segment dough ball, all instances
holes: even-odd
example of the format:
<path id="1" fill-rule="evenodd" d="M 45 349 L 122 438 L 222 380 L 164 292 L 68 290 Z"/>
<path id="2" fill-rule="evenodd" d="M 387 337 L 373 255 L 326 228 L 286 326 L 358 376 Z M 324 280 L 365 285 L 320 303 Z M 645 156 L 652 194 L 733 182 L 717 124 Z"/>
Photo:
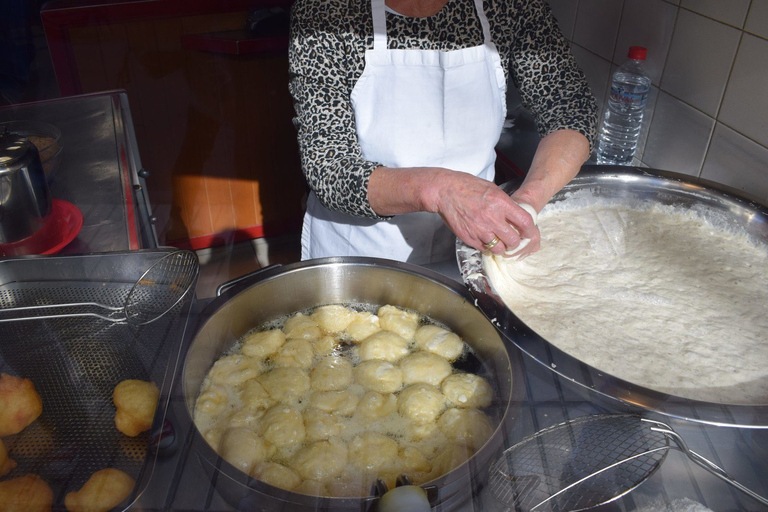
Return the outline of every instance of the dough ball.
<path id="1" fill-rule="evenodd" d="M 315 480 L 304 480 L 300 485 L 293 489 L 293 492 L 313 496 L 327 496 L 328 493 L 324 484 Z"/>
<path id="2" fill-rule="evenodd" d="M 0 437 L 19 433 L 38 418 L 42 412 L 42 401 L 31 380 L 2 373 L 0 377 Z"/>
<path id="3" fill-rule="evenodd" d="M 324 412 L 336 414 L 343 416 L 350 416 L 354 413 L 359 401 L 359 397 L 355 393 L 348 389 L 339 391 L 320 391 L 311 393 L 310 402 L 311 407 L 315 408 Z"/>
<path id="4" fill-rule="evenodd" d="M 302 414 L 296 409 L 288 405 L 278 404 L 267 411 L 261 419 L 262 431 L 262 435 L 267 442 L 277 447 L 285 447 L 302 443 L 305 438 L 305 433 L 304 420 Z"/>
<path id="5" fill-rule="evenodd" d="M 373 432 L 365 432 L 353 438 L 349 445 L 349 462 L 353 467 L 361 469 L 365 472 L 374 473 L 387 468 L 394 466 L 398 457 L 398 443 L 393 439 L 384 434 Z"/>
<path id="6" fill-rule="evenodd" d="M 250 473 L 254 466 L 263 461 L 270 455 L 270 451 L 264 440 L 255 432 L 247 428 L 230 428 L 225 431 L 222 437 L 219 447 L 218 453 L 228 462 L 240 470 L 246 473 Z"/>
<path id="7" fill-rule="evenodd" d="M 408 342 L 402 337 L 395 333 L 387 331 L 380 331 L 360 342 L 357 353 L 361 360 L 365 361 L 370 360 L 384 360 L 394 363 L 409 353 Z"/>
<path id="8" fill-rule="evenodd" d="M 310 379 L 308 374 L 304 370 L 294 367 L 286 367 L 282 368 L 276 368 L 260 376 L 258 381 L 274 400 L 283 403 L 296 403 L 302 399 L 309 391 L 310 387 Z"/>
<path id="9" fill-rule="evenodd" d="M 352 383 L 353 375 L 352 365 L 346 357 L 336 356 L 331 356 L 323 359 L 315 365 L 310 374 L 311 386 L 312 390 L 325 391 L 332 391 L 345 389 Z"/>
<path id="10" fill-rule="evenodd" d="M 272 407 L 275 403 L 275 401 L 260 382 L 255 379 L 251 379 L 243 384 L 239 394 L 243 407 L 252 410 L 260 410 Z"/>
<path id="11" fill-rule="evenodd" d="M 338 339 L 329 335 L 320 337 L 312 342 L 314 351 L 316 355 L 321 357 L 332 354 L 339 348 L 341 344 Z"/>
<path id="12" fill-rule="evenodd" d="M 420 315 L 416 312 L 412 311 L 407 311 L 391 305 L 387 305 L 379 308 L 378 313 L 380 324 L 383 329 L 397 334 L 406 340 L 412 340 L 418 327 L 420 319 Z"/>
<path id="13" fill-rule="evenodd" d="M 108 468 L 94 472 L 79 491 L 68 493 L 65 497 L 65 506 L 69 512 L 108 512 L 125 500 L 130 495 L 134 488 L 135 482 L 131 477 L 122 471 L 112 468 Z"/>
<path id="14" fill-rule="evenodd" d="M 324 482 L 336 477 L 342 472 L 347 464 L 348 454 L 348 450 L 344 443 L 336 439 L 315 442 L 299 451 L 293 458 L 291 462 L 291 466 L 303 479 L 313 480 Z"/>
<path id="15" fill-rule="evenodd" d="M 4 443 L 0 439 L 0 477 L 4 476 L 7 474 L 17 466 L 17 463 L 9 457 L 7 450 Z"/>
<path id="16" fill-rule="evenodd" d="M 263 410 L 253 410 L 244 407 L 233 412 L 226 424 L 226 428 L 235 428 L 244 427 L 255 431 L 259 429 L 261 424 L 260 421 L 266 412 Z"/>
<path id="17" fill-rule="evenodd" d="M 309 441 L 315 441 L 326 440 L 332 437 L 341 436 L 347 426 L 348 420 L 341 416 L 328 413 L 317 409 L 309 408 L 304 413 L 304 421 L 306 437 Z"/>
<path id="18" fill-rule="evenodd" d="M 355 318 L 355 311 L 340 305 L 328 305 L 317 308 L 309 317 L 316 322 L 324 331 L 331 333 L 338 333 L 344 331 Z"/>
<path id="19" fill-rule="evenodd" d="M 439 390 L 435 386 L 428 384 L 414 384 L 404 389 L 399 395 L 397 401 L 400 415 L 418 425 L 423 425 L 436 421 L 445 408 L 445 398 Z"/>
<path id="20" fill-rule="evenodd" d="M 364 485 L 360 479 L 342 478 L 344 479 L 336 479 L 326 483 L 326 488 L 330 496 L 345 498 L 352 498 L 369 496 L 370 493 L 367 486 Z"/>
<path id="21" fill-rule="evenodd" d="M 208 377 L 212 384 L 219 384 L 231 387 L 237 387 L 248 380 L 259 376 L 260 372 L 258 360 L 249 356 L 241 354 L 233 354 L 223 357 L 216 361 L 209 372 Z"/>
<path id="22" fill-rule="evenodd" d="M 457 334 L 436 325 L 424 325 L 417 330 L 415 334 L 416 345 L 421 349 L 435 354 L 445 358 L 450 361 L 456 360 L 463 352 L 465 348 L 465 344 Z"/>
<path id="23" fill-rule="evenodd" d="M 260 360 L 264 359 L 275 353 L 285 343 L 286 339 L 285 333 L 279 329 L 273 329 L 265 331 L 251 333 L 246 336 L 241 347 L 241 352 L 246 355 Z"/>
<path id="24" fill-rule="evenodd" d="M 363 311 L 361 312 L 357 312 L 353 321 L 346 327 L 345 332 L 351 341 L 355 342 L 359 342 L 381 330 L 379 318 L 371 312 Z"/>
<path id="25" fill-rule="evenodd" d="M 436 436 L 445 437 L 438 427 L 436 422 L 432 422 L 423 424 L 409 423 L 404 432 L 405 438 L 411 441 L 418 442 L 427 439 L 432 439 Z"/>
<path id="26" fill-rule="evenodd" d="M 432 468 L 432 464 L 421 451 L 414 447 L 402 447 L 399 452 L 399 458 L 401 462 L 405 473 L 411 475 L 415 473 L 429 473 Z"/>
<path id="27" fill-rule="evenodd" d="M 0 509 L 4 512 L 51 512 L 53 497 L 53 492 L 46 482 L 36 475 L 29 474 L 23 476 L 7 480 L 0 482 Z"/>
<path id="28" fill-rule="evenodd" d="M 290 491 L 297 487 L 301 482 L 301 477 L 291 469 L 281 464 L 274 462 L 263 462 L 256 465 L 251 474 L 251 476 L 270 485 Z"/>
<path id="29" fill-rule="evenodd" d="M 479 449 L 491 436 L 494 430 L 494 426 L 489 417 L 482 412 L 476 409 L 468 409 L 452 408 L 445 411 L 438 421 L 438 426 L 443 433 L 451 440 L 465 443 L 470 447 L 474 449 Z"/>
<path id="30" fill-rule="evenodd" d="M 470 447 L 462 443 L 451 443 L 443 449 L 432 462 L 432 470 L 429 479 L 435 479 L 447 473 L 456 468 L 468 460 L 474 453 Z"/>
<path id="31" fill-rule="evenodd" d="M 117 409 L 114 420 L 117 429 L 127 436 L 134 437 L 145 431 L 150 430 L 159 398 L 159 390 L 153 382 L 147 382 L 139 380 L 126 380 L 119 383 L 113 391 L 113 402 Z"/>
<path id="32" fill-rule="evenodd" d="M 457 407 L 464 408 L 481 408 L 489 406 L 492 403 L 493 393 L 492 389 L 487 381 L 478 375 L 467 373 L 459 373 L 447 376 L 441 385 L 441 390 L 451 403 Z"/>
<path id="33" fill-rule="evenodd" d="M 284 332 L 289 339 L 303 339 L 309 341 L 313 341 L 318 339 L 323 335 L 322 330 L 318 324 L 311 318 L 301 313 L 296 313 L 285 322 L 283 329 Z"/>
<path id="34" fill-rule="evenodd" d="M 360 420 L 364 422 L 368 422 L 386 417 L 397 412 L 397 400 L 394 394 L 382 394 L 373 391 L 369 391 L 362 396 L 355 411 L 355 416 Z"/>
<path id="35" fill-rule="evenodd" d="M 403 376 L 403 382 L 406 386 L 411 384 L 420 383 L 426 383 L 435 386 L 439 386 L 444 379 L 451 374 L 453 370 L 448 360 L 442 357 L 426 351 L 419 351 L 405 357 L 399 361 L 398 366 L 402 370 Z"/>
<path id="36" fill-rule="evenodd" d="M 302 339 L 293 339 L 287 341 L 283 346 L 279 348 L 277 354 L 272 357 L 271 361 L 274 367 L 295 367 L 305 369 L 310 368 L 314 362 L 315 350 L 310 342 Z"/>
<path id="37" fill-rule="evenodd" d="M 397 391 L 402 387 L 403 381 L 402 370 L 389 362 L 381 360 L 369 360 L 358 364 L 354 369 L 354 373 L 355 381 L 367 390 L 385 394 L 393 393 Z"/>

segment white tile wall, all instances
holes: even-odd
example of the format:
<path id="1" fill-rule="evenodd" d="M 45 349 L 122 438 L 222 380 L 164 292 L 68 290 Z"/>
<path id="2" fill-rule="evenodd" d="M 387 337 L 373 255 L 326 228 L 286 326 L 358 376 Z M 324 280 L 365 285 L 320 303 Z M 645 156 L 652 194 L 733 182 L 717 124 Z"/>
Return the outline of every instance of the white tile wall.
<path id="1" fill-rule="evenodd" d="M 637 156 L 639 165 L 682 173 L 714 181 L 745 192 L 768 204 L 768 0 L 549 0 L 565 34 L 572 40 L 574 55 L 584 71 L 602 109 L 609 88 L 610 74 L 624 59 L 629 45 L 640 45 L 649 48 L 648 68 L 654 84 L 649 100 Z"/>

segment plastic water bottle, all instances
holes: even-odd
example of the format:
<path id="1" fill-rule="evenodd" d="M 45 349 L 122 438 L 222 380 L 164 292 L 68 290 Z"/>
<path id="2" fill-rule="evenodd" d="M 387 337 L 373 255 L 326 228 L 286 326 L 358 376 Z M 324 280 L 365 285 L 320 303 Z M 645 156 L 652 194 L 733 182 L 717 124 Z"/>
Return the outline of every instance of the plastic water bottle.
<path id="1" fill-rule="evenodd" d="M 646 104 L 651 83 L 651 79 L 647 76 L 644 67 L 647 51 L 645 47 L 634 46 L 629 48 L 628 59 L 613 75 L 610 96 L 604 115 L 599 135 L 597 150 L 597 164 L 630 165 L 634 156 L 641 130 L 644 108 Z"/>

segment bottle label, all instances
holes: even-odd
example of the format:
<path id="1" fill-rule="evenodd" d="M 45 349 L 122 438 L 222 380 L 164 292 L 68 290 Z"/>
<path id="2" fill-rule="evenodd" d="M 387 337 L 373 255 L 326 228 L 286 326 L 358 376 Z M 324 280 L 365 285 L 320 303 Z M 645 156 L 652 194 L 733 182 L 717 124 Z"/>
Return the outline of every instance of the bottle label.
<path id="1" fill-rule="evenodd" d="M 614 85 L 611 88 L 611 100 L 625 104 L 639 104 L 644 105 L 647 101 L 648 91 L 636 91 L 632 89 Z"/>

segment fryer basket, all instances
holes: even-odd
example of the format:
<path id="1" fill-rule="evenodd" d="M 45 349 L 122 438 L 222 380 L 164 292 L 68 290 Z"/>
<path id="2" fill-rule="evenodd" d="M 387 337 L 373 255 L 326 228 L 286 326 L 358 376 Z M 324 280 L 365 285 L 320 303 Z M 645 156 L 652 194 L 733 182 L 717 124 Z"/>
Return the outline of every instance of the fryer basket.
<path id="1" fill-rule="evenodd" d="M 0 323 L 0 372 L 31 379 L 43 402 L 43 412 L 35 422 L 18 434 L 3 439 L 10 456 L 19 464 L 5 479 L 32 473 L 41 476 L 54 491 L 54 510 L 62 510 L 66 493 L 78 490 L 95 471 L 109 467 L 123 470 L 137 481 L 133 493 L 120 507 L 128 508 L 146 488 L 155 465 L 157 439 L 151 434 L 162 430 L 174 375 L 199 269 L 196 265 L 191 290 L 168 314 L 147 325 L 112 322 L 89 316 Z M 31 257 L 0 260 L 0 316 L 5 308 L 85 302 L 121 306 L 137 280 L 150 266 L 171 251 L 165 249 L 69 256 Z M 113 388 L 125 378 L 153 381 L 161 392 L 152 428 L 136 437 L 128 437 L 117 430 L 114 423 L 115 408 L 112 401 Z M 168 294 L 167 284 L 159 283 L 156 291 L 147 294 L 146 300 L 153 300 L 153 293 Z"/>

